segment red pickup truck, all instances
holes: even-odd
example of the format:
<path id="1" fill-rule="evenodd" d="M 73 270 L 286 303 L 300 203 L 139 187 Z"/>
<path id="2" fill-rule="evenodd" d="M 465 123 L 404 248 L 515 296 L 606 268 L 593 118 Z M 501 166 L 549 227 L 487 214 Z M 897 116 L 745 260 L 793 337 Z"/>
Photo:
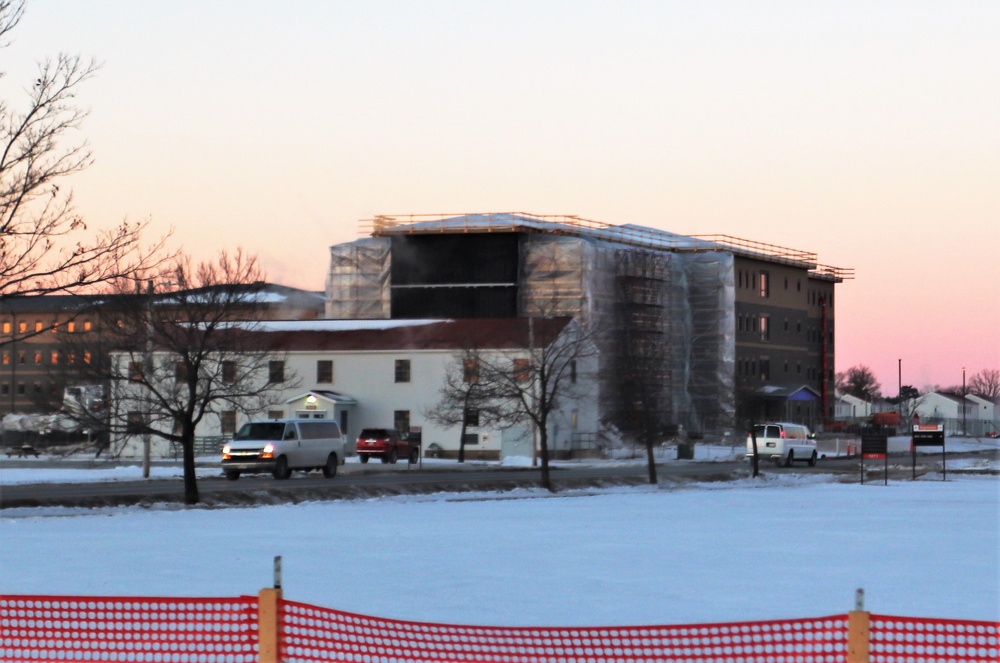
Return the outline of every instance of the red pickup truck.
<path id="1" fill-rule="evenodd" d="M 357 441 L 356 450 L 361 463 L 367 463 L 371 457 L 379 457 L 382 463 L 396 463 L 399 458 L 405 458 L 411 463 L 418 463 L 420 450 L 418 444 L 412 443 L 406 438 L 400 435 L 397 430 L 381 428 L 366 428 L 361 431 Z"/>

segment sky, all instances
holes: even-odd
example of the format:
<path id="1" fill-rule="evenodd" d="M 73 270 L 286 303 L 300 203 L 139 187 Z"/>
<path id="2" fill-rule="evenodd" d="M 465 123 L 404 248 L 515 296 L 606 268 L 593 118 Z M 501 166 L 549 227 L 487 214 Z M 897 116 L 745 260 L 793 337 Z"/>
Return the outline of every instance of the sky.
<path id="1" fill-rule="evenodd" d="M 327 2 L 318 0 L 133 2 L 129 0 L 31 0 L 11 46 L 0 52 L 0 90 L 9 101 L 34 79 L 34 62 L 62 51 L 98 59 L 104 66 L 78 97 L 91 113 L 83 129 L 97 162 L 72 180 L 78 209 L 94 227 L 144 218 L 199 261 L 238 247 L 259 256 L 270 281 L 317 290 L 325 288 L 329 246 L 365 236 L 363 219 L 389 215 L 519 211 L 540 214 L 571 214 L 611 224 L 633 223 L 686 234 L 724 234 L 818 253 L 821 264 L 854 269 L 857 277 L 837 287 L 837 371 L 864 364 L 874 371 L 887 395 L 896 395 L 901 365 L 903 385 L 953 386 L 983 369 L 1000 367 L 1000 3 L 985 1 L 704 2 L 422 1 Z"/>
<path id="2" fill-rule="evenodd" d="M 273 556 L 282 556 L 282 585 L 287 599 L 366 615 L 438 623 L 532 626 L 682 624 L 824 617 L 854 610 L 855 589 L 864 588 L 866 610 L 883 615 L 1000 621 L 1000 502 L 996 475 L 948 473 L 947 482 L 934 472 L 911 482 L 907 467 L 893 467 L 890 481 L 836 483 L 835 478 L 767 468 L 759 480 L 560 492 L 554 496 L 537 488 L 501 493 L 448 493 L 260 507 L 189 509 L 175 506 L 84 509 L 4 509 L 0 528 L 0 594 L 216 597 L 251 595 L 271 585 Z M 968 461 L 964 469 L 996 470 L 996 461 Z"/>

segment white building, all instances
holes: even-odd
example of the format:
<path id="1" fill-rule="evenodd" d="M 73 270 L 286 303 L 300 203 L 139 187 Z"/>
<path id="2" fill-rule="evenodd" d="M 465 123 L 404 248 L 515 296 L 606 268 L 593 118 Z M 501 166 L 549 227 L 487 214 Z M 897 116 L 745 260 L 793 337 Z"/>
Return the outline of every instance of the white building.
<path id="1" fill-rule="evenodd" d="M 448 366 L 464 348 L 528 357 L 528 347 L 541 347 L 565 341 L 577 326 L 571 318 L 541 319 L 512 318 L 508 319 L 419 320 L 323 320 L 290 322 L 262 321 L 254 333 L 267 334 L 267 344 L 279 364 L 270 370 L 280 369 L 288 383 L 263 410 L 248 418 L 231 410 L 221 410 L 208 417 L 195 433 L 198 438 L 226 438 L 250 418 L 302 417 L 335 419 L 351 441 L 366 427 L 397 428 L 403 432 L 420 430 L 424 452 L 453 457 L 459 448 L 460 427 L 443 428 L 429 420 L 424 414 L 439 401 Z M 562 456 L 594 442 L 598 429 L 597 356 L 590 352 L 575 368 L 574 378 L 581 386 L 574 398 L 560 400 L 549 421 L 549 447 L 554 456 Z M 530 455 L 527 426 L 504 430 L 472 427 L 467 430 L 465 454 L 469 458 L 498 458 L 508 455 Z M 143 441 L 135 436 L 117 440 L 112 447 L 126 457 L 141 457 Z M 175 455 L 169 442 L 154 437 L 152 456 L 158 457 Z M 173 361 L 165 356 L 156 361 Z"/>
<path id="2" fill-rule="evenodd" d="M 929 392 L 916 399 L 915 413 L 920 417 L 920 423 L 938 423 L 944 425 L 946 433 L 950 435 L 964 435 L 980 437 L 1000 429 L 1000 422 L 997 418 L 997 405 L 990 400 L 971 394 L 964 396 L 934 392 Z"/>

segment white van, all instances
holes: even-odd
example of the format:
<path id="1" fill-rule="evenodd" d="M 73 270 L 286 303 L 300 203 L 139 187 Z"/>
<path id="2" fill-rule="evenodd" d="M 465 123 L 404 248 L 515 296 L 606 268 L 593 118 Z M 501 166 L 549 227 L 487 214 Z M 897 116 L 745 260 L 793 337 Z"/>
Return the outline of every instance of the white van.
<path id="1" fill-rule="evenodd" d="M 789 467 L 795 461 L 808 462 L 810 466 L 814 466 L 818 459 L 816 444 L 814 437 L 807 427 L 799 424 L 785 423 L 779 422 L 755 425 L 754 430 L 759 458 L 766 458 Z M 752 459 L 753 453 L 753 438 L 748 434 L 746 444 L 746 456 Z"/>
<path id="2" fill-rule="evenodd" d="M 336 475 L 338 466 L 345 463 L 344 442 L 338 423 L 331 420 L 303 419 L 278 419 L 245 423 L 230 442 L 223 447 L 222 468 L 227 480 L 237 480 L 243 472 L 269 472 L 277 479 L 286 479 L 290 477 L 292 470 L 304 470 L 321 469 L 325 477 L 331 478 Z"/>

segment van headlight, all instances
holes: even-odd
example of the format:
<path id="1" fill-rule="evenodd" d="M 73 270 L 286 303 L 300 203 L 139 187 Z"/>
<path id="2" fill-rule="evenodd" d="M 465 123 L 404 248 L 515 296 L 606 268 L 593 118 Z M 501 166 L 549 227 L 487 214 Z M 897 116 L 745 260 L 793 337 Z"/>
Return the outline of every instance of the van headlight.
<path id="1" fill-rule="evenodd" d="M 222 460 L 229 460 L 231 456 L 231 450 L 229 444 L 224 444 L 222 451 Z"/>
<path id="2" fill-rule="evenodd" d="M 269 443 L 265 445 L 262 451 L 261 456 L 262 459 L 272 459 L 274 451 L 274 445 Z"/>

